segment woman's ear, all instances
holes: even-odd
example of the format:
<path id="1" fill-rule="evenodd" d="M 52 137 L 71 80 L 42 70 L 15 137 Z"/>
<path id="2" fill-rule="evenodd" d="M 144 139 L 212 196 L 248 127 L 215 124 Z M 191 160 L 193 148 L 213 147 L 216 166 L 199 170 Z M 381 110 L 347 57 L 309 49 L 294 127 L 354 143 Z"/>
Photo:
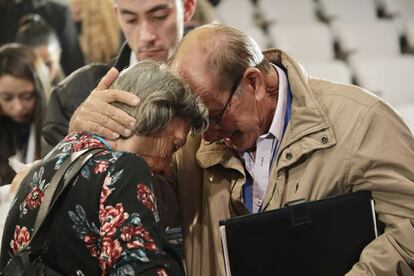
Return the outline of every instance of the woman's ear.
<path id="1" fill-rule="evenodd" d="M 257 100 L 259 100 L 266 96 L 266 91 L 263 76 L 259 69 L 253 67 L 249 67 L 251 68 L 246 69 L 243 75 L 243 83 L 244 87 L 243 92 L 246 88 L 254 93 Z"/>

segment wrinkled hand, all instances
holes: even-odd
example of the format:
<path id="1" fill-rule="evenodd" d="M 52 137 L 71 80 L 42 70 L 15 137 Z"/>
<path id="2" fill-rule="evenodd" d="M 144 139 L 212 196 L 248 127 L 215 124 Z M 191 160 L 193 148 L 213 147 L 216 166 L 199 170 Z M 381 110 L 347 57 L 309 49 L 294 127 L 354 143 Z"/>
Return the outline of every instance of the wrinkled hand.
<path id="1" fill-rule="evenodd" d="M 109 139 L 116 139 L 122 135 L 127 137 L 131 135 L 131 128 L 135 126 L 136 120 L 125 112 L 112 106 L 111 103 L 115 102 L 119 102 L 134 106 L 138 105 L 139 101 L 139 98 L 131 93 L 125 91 L 113 89 L 108 89 L 118 76 L 119 72 L 115 68 L 111 68 L 105 76 L 101 80 L 97 86 L 83 103 L 78 108 L 74 113 L 69 124 L 69 133 L 76 131 L 83 131 L 95 133 Z"/>

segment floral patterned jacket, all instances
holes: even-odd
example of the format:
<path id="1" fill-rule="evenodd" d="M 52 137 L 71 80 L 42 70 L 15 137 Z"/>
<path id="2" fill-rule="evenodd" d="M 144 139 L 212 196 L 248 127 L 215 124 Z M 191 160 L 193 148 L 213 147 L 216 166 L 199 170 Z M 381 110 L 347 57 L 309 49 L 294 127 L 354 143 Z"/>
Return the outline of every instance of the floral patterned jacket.
<path id="1" fill-rule="evenodd" d="M 71 153 L 87 148 L 104 148 L 105 150 L 94 156 L 74 178 L 55 206 L 46 223 L 39 233 L 45 241 L 43 248 L 43 258 L 46 264 L 66 275 L 184 275 L 179 258 L 166 239 L 164 233 L 158 225 L 158 213 L 152 178 L 148 167 L 143 159 L 134 154 L 111 150 L 105 141 L 101 137 L 85 133 L 70 134 L 50 152 L 23 180 L 9 213 L 3 235 L 0 264 L 3 268 L 8 260 L 29 242 L 38 210 L 51 179 L 56 171 Z"/>

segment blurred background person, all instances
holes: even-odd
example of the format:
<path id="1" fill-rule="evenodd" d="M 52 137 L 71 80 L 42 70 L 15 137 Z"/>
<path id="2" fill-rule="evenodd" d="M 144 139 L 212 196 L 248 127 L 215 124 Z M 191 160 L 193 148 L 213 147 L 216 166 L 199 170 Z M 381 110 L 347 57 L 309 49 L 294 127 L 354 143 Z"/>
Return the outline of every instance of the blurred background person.
<path id="1" fill-rule="evenodd" d="M 30 14 L 22 18 L 16 37 L 16 42 L 24 44 L 33 48 L 34 52 L 40 57 L 41 57 L 48 69 L 49 80 L 53 85 L 57 85 L 60 81 L 64 79 L 64 75 L 60 63 L 62 49 L 57 36 L 54 31 L 40 15 L 36 14 Z"/>
<path id="2" fill-rule="evenodd" d="M 77 31 L 67 6 L 47 0 L 0 0 L 0 45 L 7 43 L 15 42 L 17 32 L 21 18 L 28 14 L 38 14 L 53 28 L 57 35 L 62 48 L 61 65 L 65 75 L 69 75 L 70 73 L 84 65 L 84 60 L 77 36 Z"/>
<path id="3" fill-rule="evenodd" d="M 79 39 L 86 63 L 106 63 L 116 56 L 119 50 L 121 42 L 121 33 L 118 21 L 114 13 L 112 0 L 69 0 L 69 6 L 71 11 L 72 19 L 78 24 L 79 34 Z"/>
<path id="4" fill-rule="evenodd" d="M 218 17 L 215 10 L 214 6 L 207 0 L 198 0 L 195 12 L 192 18 L 189 22 L 185 24 L 185 33 L 186 33 L 197 27 L 205 24 L 209 24 L 218 21 Z"/>
<path id="5" fill-rule="evenodd" d="M 42 70 L 43 62 L 29 47 L 18 44 L 6 44 L 0 48 L 0 153 L 0 185 L 2 185 L 10 183 L 15 174 L 12 168 L 9 166 L 8 159 L 14 155 L 21 163 L 30 163 L 40 158 L 41 147 L 40 133 L 46 105 L 45 87 L 48 87 L 44 76 L 45 72 Z"/>

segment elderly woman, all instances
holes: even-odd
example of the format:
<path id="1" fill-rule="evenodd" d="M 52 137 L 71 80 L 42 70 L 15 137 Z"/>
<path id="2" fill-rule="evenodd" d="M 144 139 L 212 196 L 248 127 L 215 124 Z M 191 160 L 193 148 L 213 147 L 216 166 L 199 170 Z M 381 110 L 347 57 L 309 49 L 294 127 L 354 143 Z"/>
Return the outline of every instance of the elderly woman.
<path id="1" fill-rule="evenodd" d="M 96 135 L 87 133 L 74 133 L 69 135 L 54 148 L 41 162 L 37 168 L 28 173 L 21 185 L 7 220 L 2 244 L 1 267 L 29 241 L 36 216 L 49 182 L 56 170 L 70 154 L 88 148 L 101 148 L 105 150 L 94 156 L 75 177 L 66 193 L 60 198 L 55 210 L 45 233 L 47 250 L 42 255 L 44 262 L 54 269 L 66 275 L 142 275 L 179 275 L 183 274 L 179 259 L 164 237 L 164 233 L 158 225 L 157 200 L 154 194 L 154 181 L 151 175 L 167 172 L 174 151 L 183 146 L 190 130 L 195 134 L 205 130 L 208 124 L 208 112 L 204 105 L 188 91 L 184 83 L 166 68 L 151 61 L 143 61 L 124 71 L 113 84 L 113 88 L 129 91 L 140 97 L 141 101 L 138 107 L 132 107 L 117 103 L 116 105 L 137 119 L 137 123 L 132 136 L 110 141 Z"/>

